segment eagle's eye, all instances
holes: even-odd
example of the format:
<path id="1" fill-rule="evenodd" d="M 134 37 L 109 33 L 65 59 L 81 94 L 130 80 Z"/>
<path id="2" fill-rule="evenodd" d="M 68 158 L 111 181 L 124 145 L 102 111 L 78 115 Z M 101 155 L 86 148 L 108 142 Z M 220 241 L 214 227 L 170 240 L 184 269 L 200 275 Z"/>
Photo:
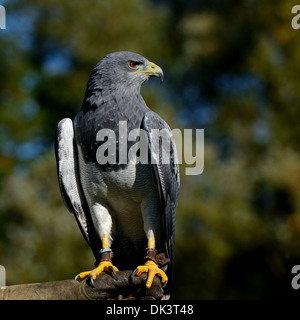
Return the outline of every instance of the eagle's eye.
<path id="1" fill-rule="evenodd" d="M 130 61 L 129 64 L 130 67 L 134 69 L 138 66 L 139 63 L 138 63 L 134 61 Z"/>

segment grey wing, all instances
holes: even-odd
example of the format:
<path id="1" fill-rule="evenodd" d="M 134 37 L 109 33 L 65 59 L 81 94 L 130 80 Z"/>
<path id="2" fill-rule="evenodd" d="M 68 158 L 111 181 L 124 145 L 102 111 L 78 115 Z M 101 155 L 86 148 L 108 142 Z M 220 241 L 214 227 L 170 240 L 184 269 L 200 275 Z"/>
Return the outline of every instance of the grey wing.
<path id="1" fill-rule="evenodd" d="M 74 214 L 80 229 L 85 239 L 92 249 L 97 259 L 97 253 L 99 249 L 99 241 L 97 238 L 91 219 L 89 210 L 82 190 L 78 172 L 78 167 L 77 150 L 74 135 L 74 129 L 72 119 L 65 118 L 59 122 L 56 133 L 55 146 L 55 150 L 57 165 L 57 170 L 60 189 L 64 202 L 68 210 L 73 214 Z"/>
<path id="2" fill-rule="evenodd" d="M 163 210 L 162 215 L 162 244 L 167 256 L 171 260 L 169 273 L 172 273 L 174 258 L 175 225 L 175 216 L 178 199 L 180 181 L 179 176 L 179 170 L 176 146 L 170 129 L 166 122 L 159 117 L 160 116 L 153 112 L 147 112 L 144 117 L 141 128 L 146 131 L 149 143 L 149 149 L 151 156 L 151 161 L 154 175 L 153 175 L 159 191 Z M 158 131 L 162 137 L 161 142 L 163 143 L 159 144 Z"/>

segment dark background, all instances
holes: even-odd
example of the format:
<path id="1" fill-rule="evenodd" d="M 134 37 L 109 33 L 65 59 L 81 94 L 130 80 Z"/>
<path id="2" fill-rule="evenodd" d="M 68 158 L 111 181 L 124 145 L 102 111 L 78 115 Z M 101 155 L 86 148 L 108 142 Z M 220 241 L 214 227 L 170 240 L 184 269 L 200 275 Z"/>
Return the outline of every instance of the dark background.
<path id="1" fill-rule="evenodd" d="M 291 288 L 292 266 L 300 262 L 300 31 L 291 28 L 292 8 L 298 2 L 282 0 L 203 1 L 169 0 L 159 1 L 141 0 L 79 1 L 55 0 L 33 1 L 8 0 L 0 2 L 7 10 L 7 29 L 0 32 L 0 264 L 6 267 L 8 285 L 30 282 L 48 281 L 71 278 L 81 271 L 91 269 L 94 261 L 92 254 L 82 237 L 74 219 L 63 205 L 58 186 L 53 145 L 57 123 L 64 117 L 72 118 L 80 108 L 89 74 L 94 65 L 107 53 L 122 50 L 138 52 L 162 67 L 165 73 L 165 83 L 160 87 L 158 81 L 152 80 L 143 87 L 142 92 L 147 104 L 170 124 L 171 128 L 205 129 L 205 166 L 202 175 L 185 176 L 185 164 L 181 165 L 181 186 L 176 226 L 176 258 L 174 299 L 250 299 L 299 298 L 299 293 Z"/>

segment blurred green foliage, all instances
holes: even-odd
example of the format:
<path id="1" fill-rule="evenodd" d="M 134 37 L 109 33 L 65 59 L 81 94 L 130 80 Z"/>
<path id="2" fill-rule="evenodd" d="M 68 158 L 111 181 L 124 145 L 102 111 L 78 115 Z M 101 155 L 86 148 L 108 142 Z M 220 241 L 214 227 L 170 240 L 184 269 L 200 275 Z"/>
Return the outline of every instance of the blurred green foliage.
<path id="1" fill-rule="evenodd" d="M 133 0 L 88 1 L 46 0 L 11 0 L 4 2 L 7 14 L 7 30 L 0 30 L 0 262 L 7 269 L 7 285 L 29 282 L 48 281 L 70 278 L 84 269 L 90 269 L 94 261 L 92 254 L 82 237 L 74 219 L 64 206 L 59 191 L 53 145 L 57 123 L 64 117 L 73 117 L 80 108 L 89 74 L 93 66 L 107 53 L 120 50 L 136 51 L 164 68 L 166 79 L 163 86 L 152 80 L 143 87 L 142 91 L 148 105 L 168 122 L 172 128 L 205 128 L 205 170 L 200 176 L 186 176 L 181 165 L 181 186 L 176 225 L 176 258 L 174 299 L 236 299 L 293 298 L 298 293 L 291 289 L 291 267 L 300 263 L 300 127 L 298 123 L 300 116 L 300 32 L 291 28 L 291 9 L 297 2 L 283 0 L 201 1 L 165 0 L 161 1 Z"/>

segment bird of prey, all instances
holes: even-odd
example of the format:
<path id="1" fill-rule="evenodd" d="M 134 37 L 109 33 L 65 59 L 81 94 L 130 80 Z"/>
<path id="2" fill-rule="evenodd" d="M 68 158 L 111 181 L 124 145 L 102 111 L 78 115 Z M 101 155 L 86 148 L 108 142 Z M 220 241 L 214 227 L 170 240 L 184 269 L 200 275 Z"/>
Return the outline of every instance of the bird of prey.
<path id="1" fill-rule="evenodd" d="M 163 78 L 163 72 L 161 68 L 137 53 L 122 51 L 108 54 L 97 64 L 90 74 L 82 106 L 74 120 L 66 118 L 60 121 L 57 128 L 55 149 L 60 190 L 67 209 L 74 215 L 82 233 L 96 257 L 96 268 L 79 274 L 80 279 L 90 276 L 92 282 L 104 270 L 116 278 L 118 269 L 134 270 L 132 277 L 147 272 L 146 288 L 150 288 L 155 275 L 160 275 L 165 294 L 170 295 L 174 257 L 175 217 L 179 188 L 179 172 L 176 149 L 170 128 L 160 116 L 148 108 L 140 93 L 141 85 L 152 76 Z M 124 149 L 124 140 L 127 153 L 136 141 L 130 141 L 124 132 L 120 134 L 120 125 L 125 123 L 128 133 L 134 130 L 145 131 L 149 161 L 136 161 L 137 157 L 141 156 L 142 148 L 136 150 L 136 158 L 126 155 L 126 161 L 121 159 L 118 152 Z M 168 148 L 160 141 L 159 148 L 152 148 L 151 140 L 154 130 L 163 130 L 171 137 Z M 114 150 L 115 162 L 100 163 L 97 158 L 97 150 L 101 147 L 107 147 L 106 152 Z M 100 139 L 96 136 L 100 130 L 114 131 L 116 140 Z M 164 148 L 170 152 L 169 161 L 162 161 Z M 110 148 L 113 141 L 116 148 Z"/>

